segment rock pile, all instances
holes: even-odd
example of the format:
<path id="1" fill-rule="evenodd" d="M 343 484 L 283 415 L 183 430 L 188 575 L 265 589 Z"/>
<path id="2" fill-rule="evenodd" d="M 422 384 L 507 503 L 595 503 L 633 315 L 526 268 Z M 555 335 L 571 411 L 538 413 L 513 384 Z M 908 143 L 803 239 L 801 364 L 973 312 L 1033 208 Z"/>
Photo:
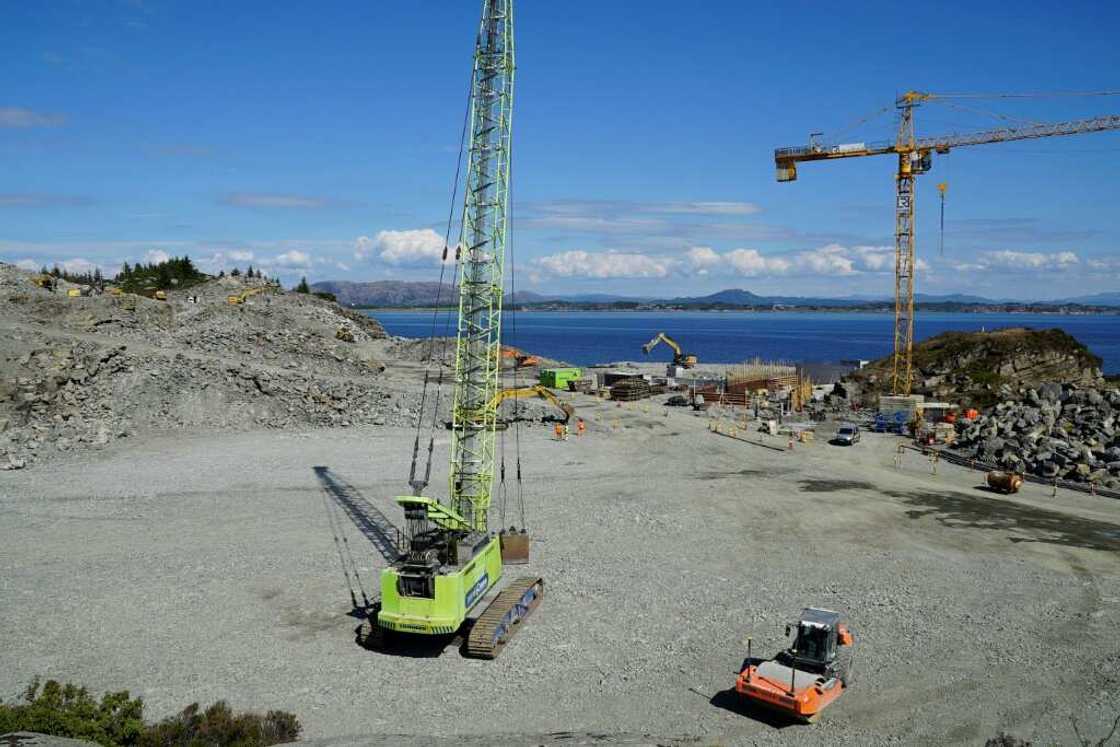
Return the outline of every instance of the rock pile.
<path id="1" fill-rule="evenodd" d="M 22 468 L 61 452 L 104 446 L 117 439 L 153 431 L 186 428 L 236 428 L 373 425 L 406 425 L 416 422 L 419 396 L 385 383 L 385 348 L 392 345 L 377 321 L 313 296 L 268 289 L 237 305 L 226 301 L 244 282 L 225 278 L 170 294 L 166 302 L 129 295 L 73 298 L 33 286 L 28 273 L 0 263 L 0 469 Z"/>
<path id="2" fill-rule="evenodd" d="M 955 447 L 965 455 L 990 464 L 1043 477 L 1091 483 L 1110 489 L 1120 488 L 1120 389 L 1081 388 L 1070 384 L 1048 383 L 1014 393 L 1007 389 L 1000 390 L 1007 397 L 973 422 L 962 427 Z"/>
<path id="3" fill-rule="evenodd" d="M 31 351 L 5 363 L 12 376 L 0 384 L 0 469 L 25 467 L 54 453 L 106 445 L 117 439 L 148 431 L 187 428 L 250 429 L 312 426 L 412 425 L 419 407 L 414 395 L 385 391 L 376 377 L 332 377 L 301 370 L 276 368 L 240 361 L 223 362 L 208 356 L 192 356 L 186 353 L 162 354 L 134 352 L 125 344 L 107 346 L 87 341 L 63 343 L 34 333 L 27 340 Z"/>

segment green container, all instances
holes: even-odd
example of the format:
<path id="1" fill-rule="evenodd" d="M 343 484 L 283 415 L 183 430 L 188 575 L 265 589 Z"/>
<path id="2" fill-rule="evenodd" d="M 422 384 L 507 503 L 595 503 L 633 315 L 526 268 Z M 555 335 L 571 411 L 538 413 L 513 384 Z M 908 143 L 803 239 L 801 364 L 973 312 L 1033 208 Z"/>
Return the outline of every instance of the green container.
<path id="1" fill-rule="evenodd" d="M 553 368 L 549 369 L 541 369 L 539 376 L 539 383 L 544 386 L 556 389 L 567 389 L 569 381 L 576 380 L 581 377 L 582 373 L 581 368 Z"/>

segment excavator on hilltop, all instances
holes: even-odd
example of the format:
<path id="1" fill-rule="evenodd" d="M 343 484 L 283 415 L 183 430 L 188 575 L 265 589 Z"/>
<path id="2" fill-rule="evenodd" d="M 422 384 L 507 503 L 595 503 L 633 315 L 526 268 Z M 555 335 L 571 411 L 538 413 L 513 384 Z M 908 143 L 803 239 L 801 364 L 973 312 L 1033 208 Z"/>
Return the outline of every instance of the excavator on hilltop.
<path id="1" fill-rule="evenodd" d="M 648 342 L 642 347 L 643 353 L 648 355 L 658 344 L 663 343 L 672 349 L 674 354 L 673 365 L 685 368 L 691 368 L 698 364 L 698 359 L 696 355 L 683 353 L 680 345 L 674 340 L 663 332 L 659 332 L 655 337 Z"/>

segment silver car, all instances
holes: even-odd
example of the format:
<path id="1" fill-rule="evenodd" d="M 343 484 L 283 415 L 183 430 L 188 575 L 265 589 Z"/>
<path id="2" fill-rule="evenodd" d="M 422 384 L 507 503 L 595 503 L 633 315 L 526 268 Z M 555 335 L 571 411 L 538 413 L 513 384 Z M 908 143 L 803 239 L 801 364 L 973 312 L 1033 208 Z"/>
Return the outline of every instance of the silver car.
<path id="1" fill-rule="evenodd" d="M 840 425 L 833 440 L 835 444 L 849 446 L 859 442 L 860 438 L 860 432 L 858 427 L 849 423 L 845 423 Z"/>

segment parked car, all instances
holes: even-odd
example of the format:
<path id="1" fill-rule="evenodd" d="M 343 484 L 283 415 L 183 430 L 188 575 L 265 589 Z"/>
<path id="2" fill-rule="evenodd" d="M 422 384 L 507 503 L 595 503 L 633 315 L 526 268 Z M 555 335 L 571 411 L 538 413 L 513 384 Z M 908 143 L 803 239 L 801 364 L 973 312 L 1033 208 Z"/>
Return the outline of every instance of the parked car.
<path id="1" fill-rule="evenodd" d="M 858 426 L 848 423 L 843 423 L 839 427 L 833 440 L 835 444 L 850 446 L 860 441 L 860 432 Z"/>

